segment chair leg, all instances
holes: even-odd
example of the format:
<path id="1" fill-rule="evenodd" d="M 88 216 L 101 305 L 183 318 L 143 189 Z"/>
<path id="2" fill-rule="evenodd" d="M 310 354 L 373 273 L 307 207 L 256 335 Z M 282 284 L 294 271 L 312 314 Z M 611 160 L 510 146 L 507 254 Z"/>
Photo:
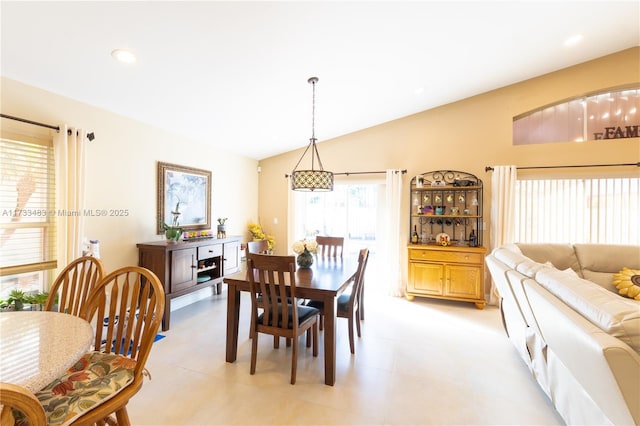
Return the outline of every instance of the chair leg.
<path id="1" fill-rule="evenodd" d="M 318 356 L 318 326 L 317 321 L 313 326 L 313 356 L 316 357 Z"/>
<path id="2" fill-rule="evenodd" d="M 118 410 L 116 413 L 117 422 L 118 426 L 129 426 L 131 425 L 129 417 L 125 406 Z"/>
<path id="3" fill-rule="evenodd" d="M 360 310 L 359 307 L 355 314 L 355 318 L 356 324 L 357 334 L 360 339 L 361 336 L 361 323 L 360 325 L 361 318 L 360 314 Z"/>
<path id="4" fill-rule="evenodd" d="M 279 337 L 274 335 L 273 337 L 274 341 L 274 348 L 279 348 Z"/>
<path id="5" fill-rule="evenodd" d="M 351 315 L 348 319 L 348 328 L 349 338 L 350 350 L 353 355 L 355 353 L 354 346 L 354 332 L 353 328 L 354 328 L 353 320 L 355 319 Z"/>
<path id="6" fill-rule="evenodd" d="M 309 328 L 306 333 L 306 346 L 307 348 L 311 347 L 311 329 Z"/>
<path id="7" fill-rule="evenodd" d="M 324 329 L 324 315 L 322 314 L 320 314 L 319 323 L 319 330 L 323 331 L 322 330 Z"/>
<path id="8" fill-rule="evenodd" d="M 250 373 L 251 375 L 255 374 L 256 364 L 257 355 L 258 337 L 259 333 L 255 332 L 254 335 L 252 339 L 252 349 L 251 356 Z"/>
<path id="9" fill-rule="evenodd" d="M 291 379 L 291 384 L 294 385 L 296 381 L 297 366 L 298 338 L 294 338 L 296 339 L 293 339 L 292 358 Z"/>

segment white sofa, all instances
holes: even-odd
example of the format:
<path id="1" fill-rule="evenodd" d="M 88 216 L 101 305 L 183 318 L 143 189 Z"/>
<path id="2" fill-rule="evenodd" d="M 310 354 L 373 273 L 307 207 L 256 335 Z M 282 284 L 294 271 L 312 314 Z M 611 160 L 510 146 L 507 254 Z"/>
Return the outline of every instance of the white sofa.
<path id="1" fill-rule="evenodd" d="M 619 425 L 640 425 L 640 302 L 619 295 L 613 283 L 613 275 L 625 267 L 640 269 L 640 247 L 630 246 L 583 244 L 511 244 L 494 249 L 485 259 L 500 296 L 500 306 L 504 326 L 508 336 L 540 386 L 548 396 L 559 413 L 568 424 Z"/>

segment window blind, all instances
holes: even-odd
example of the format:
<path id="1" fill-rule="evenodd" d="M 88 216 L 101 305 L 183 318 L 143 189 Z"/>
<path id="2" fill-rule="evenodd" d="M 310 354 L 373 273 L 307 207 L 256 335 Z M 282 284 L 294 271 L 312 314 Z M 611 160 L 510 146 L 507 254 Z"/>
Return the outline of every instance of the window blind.
<path id="1" fill-rule="evenodd" d="M 640 177 L 618 177 L 616 178 L 540 179 L 517 180 L 516 185 L 516 224 L 515 241 L 530 243 L 588 243 L 640 245 Z"/>
<path id="2" fill-rule="evenodd" d="M 56 268 L 56 245 L 55 174 L 53 148 L 51 139 L 20 135 L 3 132 L 0 139 L 0 251 L 0 276 L 5 277 Z"/>

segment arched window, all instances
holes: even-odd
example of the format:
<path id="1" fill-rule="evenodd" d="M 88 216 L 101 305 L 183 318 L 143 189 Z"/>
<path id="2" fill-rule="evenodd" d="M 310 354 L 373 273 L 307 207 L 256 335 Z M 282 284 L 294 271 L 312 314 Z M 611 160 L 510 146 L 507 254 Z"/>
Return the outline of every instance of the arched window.
<path id="1" fill-rule="evenodd" d="M 605 92 L 581 97 L 548 106 L 514 117 L 513 122 L 513 145 L 517 145 L 562 142 L 582 142 L 590 140 L 603 140 L 639 137 L 640 119 L 639 113 L 640 105 L 640 89 L 632 88 Z"/>

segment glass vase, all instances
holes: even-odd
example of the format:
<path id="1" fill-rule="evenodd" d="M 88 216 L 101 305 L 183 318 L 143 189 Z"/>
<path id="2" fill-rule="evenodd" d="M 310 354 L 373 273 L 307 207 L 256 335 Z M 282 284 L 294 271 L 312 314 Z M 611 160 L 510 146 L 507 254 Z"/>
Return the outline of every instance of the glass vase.
<path id="1" fill-rule="evenodd" d="M 300 268 L 309 268 L 312 266 L 313 262 L 313 256 L 305 247 L 304 251 L 297 256 L 297 263 Z"/>

